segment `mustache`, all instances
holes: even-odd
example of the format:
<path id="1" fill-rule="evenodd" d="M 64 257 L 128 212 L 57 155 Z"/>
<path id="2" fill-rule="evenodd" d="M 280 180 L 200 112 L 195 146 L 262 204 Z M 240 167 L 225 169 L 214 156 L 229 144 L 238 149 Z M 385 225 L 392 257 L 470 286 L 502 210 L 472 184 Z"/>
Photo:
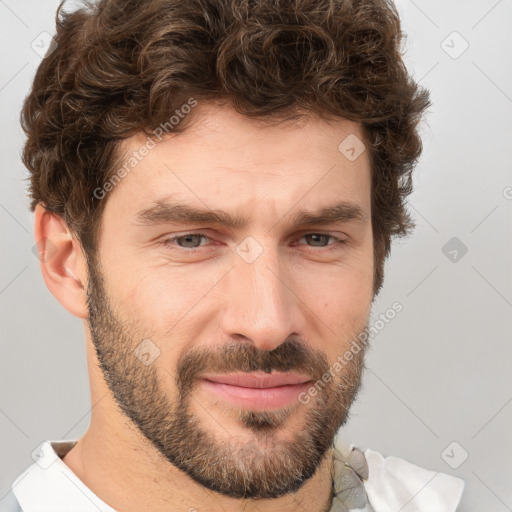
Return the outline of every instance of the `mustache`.
<path id="1" fill-rule="evenodd" d="M 203 374 L 262 371 L 268 373 L 272 371 L 285 372 L 293 371 L 307 375 L 313 380 L 320 379 L 329 369 L 327 357 L 323 352 L 311 349 L 306 343 L 293 340 L 288 340 L 271 351 L 259 349 L 250 343 L 240 343 L 232 342 L 216 348 L 199 348 L 187 351 L 180 356 L 176 368 L 176 376 L 178 388 L 185 394 L 191 390 L 193 386 Z"/>

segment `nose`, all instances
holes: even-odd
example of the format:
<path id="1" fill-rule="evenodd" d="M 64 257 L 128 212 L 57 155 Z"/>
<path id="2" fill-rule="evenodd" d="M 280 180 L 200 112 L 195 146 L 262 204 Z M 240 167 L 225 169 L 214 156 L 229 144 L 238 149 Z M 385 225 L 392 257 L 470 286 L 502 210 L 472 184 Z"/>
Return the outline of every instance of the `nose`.
<path id="1" fill-rule="evenodd" d="M 296 336 L 301 334 L 302 327 L 300 309 L 298 305 L 299 300 L 294 292 L 285 268 L 280 264 L 277 249 L 272 251 L 267 247 L 255 261 L 249 262 L 235 254 L 234 261 L 234 268 L 227 274 L 226 291 L 226 300 L 222 318 L 222 326 L 225 336 L 236 338 L 243 337 L 250 340 L 258 348 L 262 350 L 273 350 L 288 339 L 292 335 Z"/>

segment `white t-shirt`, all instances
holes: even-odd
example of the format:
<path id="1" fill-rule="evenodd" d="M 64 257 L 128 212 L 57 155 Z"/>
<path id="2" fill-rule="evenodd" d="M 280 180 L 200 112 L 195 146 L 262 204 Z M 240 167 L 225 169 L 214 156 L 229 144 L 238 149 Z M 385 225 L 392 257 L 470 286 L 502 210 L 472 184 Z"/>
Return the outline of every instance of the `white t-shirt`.
<path id="1" fill-rule="evenodd" d="M 367 449 L 363 451 L 368 467 L 368 479 L 363 481 L 365 490 L 374 512 L 456 512 L 464 487 L 464 480 L 444 473 L 427 470 L 396 457 L 389 456 L 384 458 L 380 453 Z M 4 509 L 0 501 L 0 510 L 10 512 L 117 512 L 89 489 L 71 470 L 61 459 L 75 444 L 77 440 L 57 440 L 42 443 L 37 461 L 26 469 L 12 484 L 12 495 L 4 502 L 4 506 L 9 502 L 8 509 Z M 368 509 L 353 509 L 353 512 L 366 512 Z M 347 454 L 347 447 L 343 445 L 342 451 Z M 338 511 L 333 503 L 332 512 Z M 355 445 L 350 445 L 349 452 Z"/>

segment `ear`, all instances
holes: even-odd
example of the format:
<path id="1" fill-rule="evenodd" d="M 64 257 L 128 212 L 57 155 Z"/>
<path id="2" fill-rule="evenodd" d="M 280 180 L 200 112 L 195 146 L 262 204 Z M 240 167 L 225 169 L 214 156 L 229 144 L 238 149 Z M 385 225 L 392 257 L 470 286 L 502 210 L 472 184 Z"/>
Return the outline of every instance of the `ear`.
<path id="1" fill-rule="evenodd" d="M 63 218 L 56 214 L 45 209 L 42 205 L 38 204 L 35 209 L 34 231 L 42 275 L 47 287 L 55 297 L 69 312 L 78 317 L 84 319 L 88 318 L 88 310 L 86 298 L 87 274 L 86 259 L 80 243 L 75 239 Z"/>

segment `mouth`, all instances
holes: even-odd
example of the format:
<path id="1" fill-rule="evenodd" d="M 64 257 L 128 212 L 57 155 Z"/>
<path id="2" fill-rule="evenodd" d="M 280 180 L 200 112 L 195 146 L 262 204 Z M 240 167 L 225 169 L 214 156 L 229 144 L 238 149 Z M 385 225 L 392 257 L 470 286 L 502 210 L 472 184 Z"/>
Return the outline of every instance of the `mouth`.
<path id="1" fill-rule="evenodd" d="M 221 399 L 239 407 L 264 410 L 280 408 L 298 400 L 298 395 L 309 388 L 312 382 L 309 376 L 293 373 L 275 373 L 269 374 L 262 372 L 236 372 L 238 373 L 226 374 L 206 375 L 200 381 L 204 389 Z"/>

